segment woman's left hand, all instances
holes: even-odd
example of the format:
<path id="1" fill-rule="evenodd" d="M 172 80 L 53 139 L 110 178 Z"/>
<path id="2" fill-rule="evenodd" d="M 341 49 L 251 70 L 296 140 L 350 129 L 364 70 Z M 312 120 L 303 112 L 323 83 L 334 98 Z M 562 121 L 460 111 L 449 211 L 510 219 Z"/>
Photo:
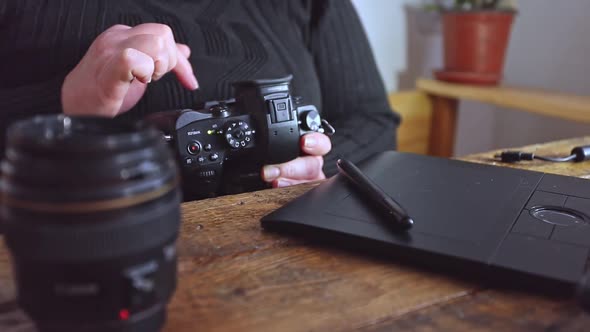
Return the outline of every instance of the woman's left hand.
<path id="1" fill-rule="evenodd" d="M 325 175 L 322 170 L 324 162 L 323 158 L 331 149 L 331 142 L 329 137 L 320 133 L 309 133 L 300 138 L 301 150 L 308 156 L 299 157 L 286 163 L 275 165 L 267 165 L 262 168 L 262 177 L 264 181 L 271 183 L 273 187 L 283 187 L 313 181 L 325 179 Z"/>

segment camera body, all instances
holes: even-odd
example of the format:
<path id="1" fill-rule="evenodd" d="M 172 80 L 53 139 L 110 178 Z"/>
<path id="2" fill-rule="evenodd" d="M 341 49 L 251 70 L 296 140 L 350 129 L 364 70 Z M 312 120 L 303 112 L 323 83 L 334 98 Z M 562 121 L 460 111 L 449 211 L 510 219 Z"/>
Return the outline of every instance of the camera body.
<path id="1" fill-rule="evenodd" d="M 331 135 L 334 131 L 327 121 L 322 120 L 315 105 L 302 105 L 301 98 L 292 97 L 289 84 L 293 76 L 283 78 L 234 82 L 235 99 L 207 102 L 203 108 L 198 110 L 190 109 L 176 110 L 156 113 L 146 119 L 162 131 L 176 153 L 183 176 L 183 191 L 186 199 L 194 199 L 259 189 L 266 187 L 259 176 L 262 165 L 282 163 L 300 156 L 300 137 L 311 132 L 319 132 Z"/>

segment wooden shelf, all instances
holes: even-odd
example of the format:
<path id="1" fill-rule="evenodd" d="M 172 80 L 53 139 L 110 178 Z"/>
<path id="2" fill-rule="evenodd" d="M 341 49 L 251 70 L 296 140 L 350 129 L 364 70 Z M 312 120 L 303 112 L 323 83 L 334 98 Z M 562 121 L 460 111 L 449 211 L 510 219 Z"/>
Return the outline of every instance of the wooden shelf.
<path id="1" fill-rule="evenodd" d="M 432 104 L 431 100 L 425 92 L 415 91 L 402 91 L 389 94 L 389 102 L 393 110 L 402 116 L 402 123 L 397 132 L 397 150 L 404 152 L 409 152 L 423 154 L 428 153 L 430 132 L 431 132 Z"/>
<path id="2" fill-rule="evenodd" d="M 456 84 L 427 79 L 419 79 L 417 82 L 417 88 L 431 95 L 442 97 L 477 101 L 491 104 L 503 107 L 516 109 L 547 116 L 555 117 L 578 122 L 590 123 L 590 96 L 579 96 L 540 90 L 508 87 L 503 86 L 493 87 L 486 87 Z"/>

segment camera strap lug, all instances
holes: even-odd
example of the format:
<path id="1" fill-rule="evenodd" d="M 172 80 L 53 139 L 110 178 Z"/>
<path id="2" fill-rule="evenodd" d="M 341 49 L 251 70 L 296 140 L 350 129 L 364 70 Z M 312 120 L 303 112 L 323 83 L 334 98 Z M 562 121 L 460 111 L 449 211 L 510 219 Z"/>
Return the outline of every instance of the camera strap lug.
<path id="1" fill-rule="evenodd" d="M 335 129 L 327 120 L 323 119 L 321 121 L 323 126 L 328 130 L 324 130 L 324 134 L 328 135 L 326 136 L 331 136 L 335 134 L 336 130 Z"/>

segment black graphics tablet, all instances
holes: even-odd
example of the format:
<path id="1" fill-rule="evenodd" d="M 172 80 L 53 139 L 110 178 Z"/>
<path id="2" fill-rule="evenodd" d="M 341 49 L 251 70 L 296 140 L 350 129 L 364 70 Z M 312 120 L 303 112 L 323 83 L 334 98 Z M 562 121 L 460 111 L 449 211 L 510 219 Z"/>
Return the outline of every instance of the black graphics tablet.
<path id="1" fill-rule="evenodd" d="M 343 176 L 337 175 L 260 220 L 265 229 L 296 234 L 342 246 L 401 258 L 405 262 L 415 263 L 504 284 L 509 283 L 519 286 L 530 286 L 565 296 L 576 296 L 584 300 L 589 295 L 590 281 L 589 255 L 590 247 L 590 181 L 577 178 L 391 151 L 379 154 L 359 165 L 360 169 L 406 209 L 414 221 L 414 226 L 407 232 L 393 232 L 384 219 L 362 195 L 357 194 Z"/>

